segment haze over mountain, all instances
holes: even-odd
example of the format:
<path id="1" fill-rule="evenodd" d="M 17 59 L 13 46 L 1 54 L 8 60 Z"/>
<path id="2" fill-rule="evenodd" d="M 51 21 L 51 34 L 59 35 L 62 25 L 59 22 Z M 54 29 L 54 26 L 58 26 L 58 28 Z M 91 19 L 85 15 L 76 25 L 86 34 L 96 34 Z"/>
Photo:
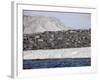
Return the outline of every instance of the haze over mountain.
<path id="1" fill-rule="evenodd" d="M 54 17 L 42 16 L 25 16 L 25 14 L 23 19 L 24 21 L 23 26 L 24 24 L 24 34 L 28 34 L 40 32 L 49 31 L 54 31 L 67 30 L 70 28 L 68 27 L 69 28 L 65 27 L 65 26 L 60 20 Z"/>

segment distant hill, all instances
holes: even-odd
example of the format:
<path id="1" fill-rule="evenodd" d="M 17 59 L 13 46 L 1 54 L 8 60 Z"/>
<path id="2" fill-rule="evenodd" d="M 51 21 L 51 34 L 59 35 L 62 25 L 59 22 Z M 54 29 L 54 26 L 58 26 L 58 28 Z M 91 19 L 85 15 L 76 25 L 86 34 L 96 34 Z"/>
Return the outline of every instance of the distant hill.
<path id="1" fill-rule="evenodd" d="M 64 27 L 66 26 L 58 19 L 54 17 L 42 16 L 25 16 L 25 14 L 23 18 L 24 22 L 23 24 L 24 28 L 24 34 L 28 34 L 40 32 L 49 31 L 55 31 L 68 30 L 68 27 Z"/>

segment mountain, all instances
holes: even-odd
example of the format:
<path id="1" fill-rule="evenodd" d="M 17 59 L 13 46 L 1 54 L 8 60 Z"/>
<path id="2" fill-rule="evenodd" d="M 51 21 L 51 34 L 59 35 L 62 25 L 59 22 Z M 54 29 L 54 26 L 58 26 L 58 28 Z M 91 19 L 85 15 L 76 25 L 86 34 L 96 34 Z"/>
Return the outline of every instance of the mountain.
<path id="1" fill-rule="evenodd" d="M 66 28 L 65 26 L 60 20 L 54 17 L 42 16 L 26 16 L 24 15 L 23 19 L 24 33 L 24 34 L 28 34 L 41 32 L 50 31 L 55 31 L 68 30 L 67 26 Z"/>

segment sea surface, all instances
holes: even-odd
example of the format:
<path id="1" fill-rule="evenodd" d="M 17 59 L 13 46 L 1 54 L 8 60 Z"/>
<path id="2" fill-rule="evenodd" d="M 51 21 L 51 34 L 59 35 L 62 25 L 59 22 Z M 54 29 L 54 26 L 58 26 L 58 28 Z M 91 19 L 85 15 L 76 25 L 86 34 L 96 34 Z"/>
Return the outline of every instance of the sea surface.
<path id="1" fill-rule="evenodd" d="M 47 68 L 51 68 L 64 67 L 78 67 L 87 66 L 91 66 L 91 58 L 61 58 L 59 59 L 31 59 L 27 60 L 23 59 L 23 69 L 36 69 Z"/>

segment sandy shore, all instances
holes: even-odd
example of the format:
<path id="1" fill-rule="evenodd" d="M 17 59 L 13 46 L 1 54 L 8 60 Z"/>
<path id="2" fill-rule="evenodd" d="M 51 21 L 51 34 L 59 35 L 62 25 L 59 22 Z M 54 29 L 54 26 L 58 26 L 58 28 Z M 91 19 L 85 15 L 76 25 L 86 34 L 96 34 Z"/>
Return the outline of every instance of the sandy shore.
<path id="1" fill-rule="evenodd" d="M 45 50 L 35 50 L 23 51 L 24 57 L 23 55 L 23 59 L 47 59 L 60 58 L 87 58 L 91 57 L 91 48 L 90 47 L 86 47 L 84 48 L 73 48 L 59 49 Z"/>

